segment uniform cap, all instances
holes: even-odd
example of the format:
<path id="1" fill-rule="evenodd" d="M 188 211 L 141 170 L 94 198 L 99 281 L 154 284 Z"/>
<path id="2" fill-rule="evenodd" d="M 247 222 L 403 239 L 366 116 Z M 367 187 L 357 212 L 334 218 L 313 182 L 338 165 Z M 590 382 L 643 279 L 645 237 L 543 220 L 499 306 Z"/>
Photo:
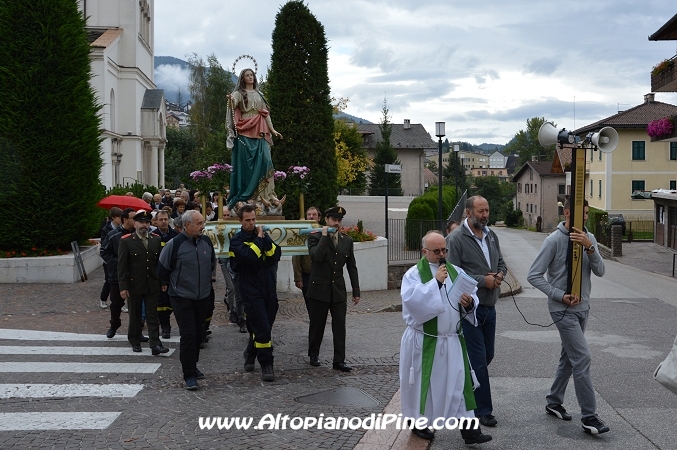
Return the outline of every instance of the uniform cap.
<path id="1" fill-rule="evenodd" d="M 144 210 L 140 210 L 134 215 L 133 220 L 136 221 L 145 221 L 150 222 L 152 218 L 152 216 L 150 212 Z"/>
<path id="2" fill-rule="evenodd" d="M 346 211 L 343 207 L 339 206 L 335 206 L 335 207 L 330 208 L 325 211 L 324 214 L 325 217 L 333 217 L 341 219 L 345 216 L 346 212 Z"/>

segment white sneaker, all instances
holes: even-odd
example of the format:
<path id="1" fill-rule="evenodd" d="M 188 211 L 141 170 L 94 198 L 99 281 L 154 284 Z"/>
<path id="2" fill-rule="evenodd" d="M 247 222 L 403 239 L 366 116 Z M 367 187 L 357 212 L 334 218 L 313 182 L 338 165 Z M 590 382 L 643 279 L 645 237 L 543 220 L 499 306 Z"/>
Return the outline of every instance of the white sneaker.
<path id="1" fill-rule="evenodd" d="M 106 309 L 108 306 L 106 301 L 100 301 L 100 306 L 102 309 Z"/>
<path id="2" fill-rule="evenodd" d="M 126 305 L 122 307 L 121 312 L 128 313 L 128 309 Z"/>

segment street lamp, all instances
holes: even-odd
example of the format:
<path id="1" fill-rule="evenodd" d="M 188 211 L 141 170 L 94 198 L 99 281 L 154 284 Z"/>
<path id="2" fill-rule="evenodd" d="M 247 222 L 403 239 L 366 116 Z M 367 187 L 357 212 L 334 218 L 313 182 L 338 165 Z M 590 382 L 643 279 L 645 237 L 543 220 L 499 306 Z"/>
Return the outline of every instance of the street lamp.
<path id="1" fill-rule="evenodd" d="M 438 211 L 439 229 L 442 233 L 444 230 L 444 223 L 442 207 L 443 202 L 442 195 L 442 139 L 445 135 L 445 122 L 435 122 L 435 135 L 439 138 L 438 153 Z"/>
<path id="2" fill-rule="evenodd" d="M 460 150 L 460 145 L 458 144 L 454 144 L 455 164 L 455 190 L 456 202 L 458 205 L 459 198 L 458 187 L 459 169 L 459 165 L 458 154 Z"/>

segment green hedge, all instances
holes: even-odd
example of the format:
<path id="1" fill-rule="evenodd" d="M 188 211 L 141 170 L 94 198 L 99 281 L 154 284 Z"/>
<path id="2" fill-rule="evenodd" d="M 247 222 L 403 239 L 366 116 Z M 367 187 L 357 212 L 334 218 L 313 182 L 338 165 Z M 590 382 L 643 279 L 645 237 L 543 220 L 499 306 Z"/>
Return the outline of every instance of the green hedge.
<path id="1" fill-rule="evenodd" d="M 420 249 L 421 239 L 427 232 L 438 228 L 438 207 L 439 193 L 437 189 L 433 189 L 420 196 L 413 199 L 409 206 L 405 228 L 405 238 L 407 250 L 416 250 Z M 455 188 L 451 186 L 443 186 L 442 194 L 443 200 L 442 210 L 445 221 L 450 214 L 453 207 L 456 203 L 456 195 Z"/>

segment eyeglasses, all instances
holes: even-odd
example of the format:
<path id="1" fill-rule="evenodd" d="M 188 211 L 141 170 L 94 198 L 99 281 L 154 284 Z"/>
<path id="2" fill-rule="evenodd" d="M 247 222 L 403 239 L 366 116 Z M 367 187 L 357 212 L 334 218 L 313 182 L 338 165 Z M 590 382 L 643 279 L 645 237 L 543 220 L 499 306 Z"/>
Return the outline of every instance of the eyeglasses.
<path id="1" fill-rule="evenodd" d="M 447 249 L 446 248 L 436 249 L 432 250 L 434 249 L 423 248 L 426 250 L 433 252 L 434 255 L 446 254 L 447 253 Z"/>

